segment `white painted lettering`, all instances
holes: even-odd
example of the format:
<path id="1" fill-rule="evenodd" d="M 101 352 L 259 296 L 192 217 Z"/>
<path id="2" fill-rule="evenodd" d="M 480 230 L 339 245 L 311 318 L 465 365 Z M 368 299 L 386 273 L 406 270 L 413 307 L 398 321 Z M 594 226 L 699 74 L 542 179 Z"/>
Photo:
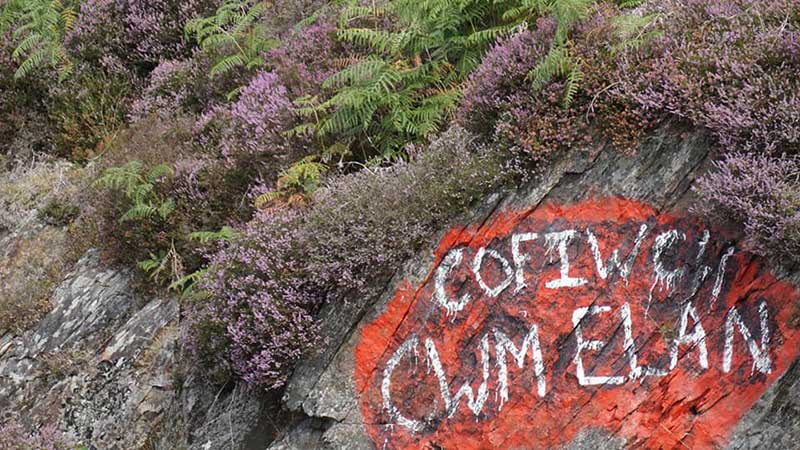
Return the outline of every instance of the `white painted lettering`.
<path id="1" fill-rule="evenodd" d="M 508 287 L 512 282 L 514 274 L 508 260 L 494 250 L 481 247 L 473 260 L 473 271 L 476 279 L 479 285 L 489 297 L 495 297 Z M 488 286 L 484 280 L 480 272 L 482 266 L 483 260 L 486 255 L 488 255 L 500 263 L 503 271 L 505 275 L 505 279 L 499 284 L 493 288 Z"/>
<path id="2" fill-rule="evenodd" d="M 420 421 L 408 418 L 403 415 L 391 401 L 391 377 L 396 367 L 400 361 L 408 352 L 413 350 L 416 355 L 418 344 L 418 339 L 415 335 L 408 339 L 399 347 L 388 361 L 386 367 L 384 368 L 381 386 L 381 390 L 383 398 L 383 406 L 393 421 L 413 432 L 418 432 L 422 430 L 422 424 Z"/>
<path id="3" fill-rule="evenodd" d="M 708 353 L 706 343 L 706 333 L 700 321 L 699 316 L 695 308 L 691 302 L 686 302 L 681 312 L 679 328 L 677 337 L 672 342 L 670 348 L 670 370 L 674 369 L 677 365 L 678 360 L 679 346 L 688 344 L 693 345 L 698 349 L 698 361 L 700 366 L 704 369 L 708 369 Z M 691 333 L 687 335 L 688 318 L 691 314 L 694 324 Z"/>
<path id="4" fill-rule="evenodd" d="M 605 279 L 613 272 L 618 271 L 623 279 L 627 280 L 631 272 L 632 266 L 639 252 L 648 228 L 646 224 L 641 224 L 638 234 L 634 242 L 634 247 L 626 258 L 624 263 L 620 263 L 619 256 L 619 249 L 614 249 L 604 265 L 596 237 L 588 227 L 586 231 L 598 274 L 601 279 Z"/>
<path id="5" fill-rule="evenodd" d="M 471 296 L 467 293 L 463 294 L 459 300 L 451 300 L 446 293 L 445 283 L 453 268 L 461 264 L 463 257 L 463 249 L 454 249 L 447 254 L 439 266 L 436 270 L 434 278 L 435 288 L 435 292 L 434 296 L 439 304 L 446 309 L 448 315 L 453 315 L 462 310 L 471 300 Z"/>
<path id="6" fill-rule="evenodd" d="M 730 309 L 726 319 L 724 332 L 725 340 L 723 354 L 723 372 L 729 372 L 731 368 L 733 350 L 734 330 L 734 324 L 743 338 L 753 359 L 753 366 L 751 370 L 751 374 L 757 370 L 765 375 L 771 373 L 772 368 L 772 364 L 768 349 L 770 338 L 770 334 L 768 326 L 768 312 L 766 303 L 762 302 L 759 306 L 759 312 L 761 332 L 761 347 L 758 346 L 750 331 L 744 323 L 735 306 Z"/>
<path id="7" fill-rule="evenodd" d="M 496 350 L 498 370 L 498 387 L 500 399 L 498 410 L 502 409 L 503 404 L 508 400 L 508 370 L 506 358 L 506 352 L 510 353 L 514 358 L 519 369 L 523 369 L 525 358 L 529 348 L 534 365 L 534 374 L 537 378 L 537 393 L 539 397 L 544 397 L 546 392 L 546 381 L 544 375 L 544 365 L 538 333 L 538 329 L 536 324 L 531 326 L 527 335 L 524 337 L 520 347 L 517 347 L 510 338 L 497 329 L 493 329 L 496 340 Z"/>
<path id="8" fill-rule="evenodd" d="M 551 289 L 555 289 L 565 287 L 576 287 L 586 284 L 587 280 L 583 278 L 569 277 L 569 262 L 567 250 L 568 245 L 576 234 L 576 230 L 566 230 L 559 232 L 547 233 L 545 237 L 547 248 L 547 253 L 550 255 L 557 245 L 560 261 L 560 278 L 552 280 L 546 282 L 545 286 Z"/>
<path id="9" fill-rule="evenodd" d="M 435 375 L 439 383 L 442 399 L 443 399 L 447 417 L 453 417 L 463 396 L 467 396 L 467 405 L 474 415 L 479 415 L 488 397 L 489 357 L 489 345 L 488 336 L 484 336 L 481 341 L 481 359 L 483 380 L 477 390 L 477 395 L 473 391 L 468 380 L 454 395 L 451 395 L 449 384 L 440 359 L 434 343 L 430 338 L 425 339 L 425 344 L 428 364 L 432 367 Z"/>
<path id="10" fill-rule="evenodd" d="M 653 247 L 654 280 L 649 292 L 647 304 L 645 311 L 646 315 L 651 304 L 654 290 L 660 285 L 661 291 L 666 290 L 667 296 L 673 290 L 677 282 L 684 276 L 685 268 L 682 267 L 671 270 L 666 269 L 662 260 L 662 256 L 667 249 L 681 241 L 685 240 L 685 234 L 677 230 L 673 229 L 666 232 L 662 233 L 656 237 Z"/>
<path id="11" fill-rule="evenodd" d="M 713 305 L 717 300 L 721 292 L 723 284 L 725 272 L 728 260 L 733 254 L 736 248 L 732 247 L 729 247 L 726 251 L 721 258 L 717 271 L 717 275 L 715 281 L 712 291 L 712 299 L 711 304 Z"/>
<path id="12" fill-rule="evenodd" d="M 522 233 L 520 234 L 513 234 L 511 242 L 512 252 L 512 257 L 515 267 L 515 274 L 516 286 L 514 292 L 516 293 L 526 287 L 526 284 L 524 278 L 524 265 L 529 259 L 530 255 L 523 255 L 520 250 L 520 243 L 531 241 L 537 239 L 538 235 L 537 233 Z"/>
<path id="13" fill-rule="evenodd" d="M 597 306 L 595 305 L 588 308 L 586 307 L 577 308 L 573 313 L 572 320 L 574 326 L 577 344 L 576 353 L 573 361 L 576 366 L 576 372 L 579 384 L 583 386 L 590 385 L 596 385 L 611 384 L 618 385 L 625 382 L 625 376 L 600 376 L 586 375 L 584 371 L 583 362 L 581 356 L 582 351 L 587 350 L 600 350 L 605 345 L 605 341 L 593 340 L 585 341 L 582 334 L 581 321 L 588 315 L 596 315 L 602 313 L 608 312 L 612 309 L 607 306 Z"/>

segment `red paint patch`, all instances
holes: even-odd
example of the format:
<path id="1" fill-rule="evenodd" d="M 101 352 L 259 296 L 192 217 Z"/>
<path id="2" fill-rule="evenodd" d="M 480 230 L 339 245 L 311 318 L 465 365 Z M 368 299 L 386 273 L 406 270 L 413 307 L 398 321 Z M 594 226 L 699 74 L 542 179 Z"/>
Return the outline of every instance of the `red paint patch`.
<path id="1" fill-rule="evenodd" d="M 484 225 L 453 229 L 442 239 L 429 278 L 418 287 L 401 286 L 383 314 L 362 329 L 362 338 L 356 349 L 356 380 L 364 423 L 379 449 L 533 449 L 554 447 L 572 440 L 584 428 L 600 428 L 626 438 L 631 448 L 712 449 L 724 445 L 735 424 L 797 356 L 800 333 L 789 327 L 800 293 L 793 285 L 776 280 L 750 255 L 735 250 L 720 272 L 721 262 L 731 245 L 723 231 L 710 230 L 710 240 L 703 246 L 705 226 L 693 219 L 657 213 L 646 205 L 617 198 L 566 206 L 548 205 L 529 211 L 501 213 Z M 507 336 L 519 350 L 535 323 L 543 361 L 544 394 L 541 398 L 532 344 L 523 356 L 521 369 L 514 354 L 506 352 L 507 402 L 502 398 L 498 332 Z M 579 343 L 572 320 L 576 309 L 597 306 L 579 323 L 584 345 L 580 357 L 586 376 L 606 376 L 621 384 L 580 384 L 575 359 Z M 621 263 L 635 253 L 627 279 L 620 269 L 603 278 L 594 258 L 587 228 L 595 237 L 604 267 L 615 248 Z M 517 282 L 517 269 L 512 252 L 512 235 L 537 232 L 536 239 L 519 242 L 525 288 Z M 565 246 L 570 264 L 564 275 L 557 236 L 546 234 L 575 229 L 575 235 Z M 486 254 L 479 272 L 486 286 L 479 286 L 472 265 L 481 248 L 496 251 L 509 265 Z M 466 384 L 475 401 L 465 395 L 447 412 L 445 405 Z M 687 312 L 685 332 L 681 334 L 681 315 L 690 309 L 696 313 L 704 333 L 699 333 L 691 312 Z M 671 367 L 673 342 L 683 336 L 675 366 Z M 441 271 L 445 297 L 437 297 L 436 270 Z M 634 244 L 643 224 L 647 227 L 637 255 Z M 725 343 L 731 348 L 729 369 L 725 370 Z M 509 284 L 494 298 L 486 291 L 500 287 Z M 449 315 L 440 299 L 450 300 L 453 311 Z M 562 278 L 577 286 L 556 288 Z M 458 301 L 466 294 L 471 296 L 458 311 Z M 752 346 L 746 345 L 742 330 L 750 334 Z M 631 312 L 626 333 L 625 308 Z M 658 265 L 663 277 L 655 284 Z M 586 341 L 604 341 L 593 348 Z M 674 240 L 669 241 L 669 230 L 676 230 Z M 489 369 L 484 383 L 484 361 Z M 656 238 L 661 235 L 660 257 Z M 481 399 L 481 384 L 488 395 Z"/>

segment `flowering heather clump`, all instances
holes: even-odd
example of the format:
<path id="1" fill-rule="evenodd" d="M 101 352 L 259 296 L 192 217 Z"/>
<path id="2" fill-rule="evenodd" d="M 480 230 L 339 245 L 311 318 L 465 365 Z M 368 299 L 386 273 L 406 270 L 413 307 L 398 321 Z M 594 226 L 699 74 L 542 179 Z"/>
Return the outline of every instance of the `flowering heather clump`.
<path id="1" fill-rule="evenodd" d="M 135 121 L 153 113 L 157 114 L 165 119 L 177 112 L 180 112 L 181 107 L 192 94 L 191 87 L 188 82 L 193 75 L 195 67 L 191 60 L 168 60 L 162 62 L 150 73 L 148 82 L 140 97 L 133 102 L 128 115 L 129 120 Z"/>
<path id="2" fill-rule="evenodd" d="M 566 80 L 558 75 L 538 91 L 534 91 L 529 73 L 539 64 L 550 49 L 555 31 L 555 22 L 551 17 L 539 19 L 534 30 L 519 32 L 500 41 L 485 55 L 480 66 L 472 74 L 467 82 L 456 120 L 472 131 L 489 136 L 502 145 L 509 146 L 533 162 L 541 162 L 554 152 L 590 140 L 587 108 L 592 95 L 581 82 L 571 104 L 564 106 Z M 607 32 L 610 11 L 597 7 L 586 21 L 573 30 L 572 60 L 582 72 L 588 72 L 600 65 L 599 59 L 606 56 L 602 51 L 592 52 L 585 48 L 595 45 L 594 40 L 600 32 Z M 584 76 L 597 84 L 603 84 L 606 72 L 595 76 Z M 594 84 L 587 87 L 597 89 Z"/>
<path id="3" fill-rule="evenodd" d="M 247 382 L 269 388 L 278 387 L 285 382 L 291 362 L 297 360 L 306 349 L 316 341 L 315 323 L 310 313 L 313 309 L 314 298 L 301 275 L 304 262 L 299 247 L 304 240 L 295 215 L 283 212 L 261 212 L 243 229 L 241 238 L 235 243 L 219 251 L 210 261 L 210 272 L 202 285 L 213 297 L 213 301 L 203 302 L 193 313 L 193 343 L 189 349 L 196 359 L 219 369 L 228 365 Z M 208 333 L 216 327 L 224 334 Z"/>
<path id="4" fill-rule="evenodd" d="M 26 157 L 37 152 L 47 152 L 51 150 L 52 144 L 52 128 L 46 113 L 46 99 L 44 93 L 46 86 L 54 81 L 45 76 L 39 76 L 22 79 L 15 79 L 14 74 L 18 67 L 18 63 L 13 60 L 12 54 L 16 46 L 10 32 L 0 32 L 0 87 L 0 137 L 0 155 L 16 157 Z"/>
<path id="5" fill-rule="evenodd" d="M 800 59 L 800 0 L 763 1 L 757 0 L 671 0 L 652 4 L 661 17 L 656 25 L 664 33 L 643 48 L 630 52 L 622 61 L 620 76 L 623 91 L 651 113 L 676 116 L 711 130 L 725 149 L 730 150 L 798 153 L 800 147 Z"/>
<path id="6" fill-rule="evenodd" d="M 203 128 L 205 142 L 218 145 L 223 157 L 229 160 L 248 155 L 263 155 L 280 158 L 285 156 L 290 148 L 290 142 L 283 132 L 289 129 L 294 120 L 293 105 L 286 88 L 276 73 L 260 72 L 240 91 L 238 100 L 230 106 L 214 108 L 201 117 L 198 126 Z"/>
<path id="7" fill-rule="evenodd" d="M 337 55 L 336 25 L 326 22 L 320 22 L 292 31 L 284 40 L 283 44 L 269 52 L 266 59 L 285 85 L 296 95 L 303 95 L 316 94 L 323 81 L 335 72 L 334 59 Z"/>
<path id="8" fill-rule="evenodd" d="M 98 64 L 112 73 L 120 67 L 129 68 L 140 74 L 144 74 L 161 61 L 187 56 L 190 49 L 184 34 L 184 26 L 192 18 L 207 14 L 217 3 L 213 0 L 193 0 L 189 1 L 161 0 L 86 0 L 81 2 L 80 11 L 74 27 L 67 37 L 67 47 L 70 53 L 84 61 Z"/>
<path id="9" fill-rule="evenodd" d="M 117 0 L 117 7 L 123 14 L 129 42 L 135 43 L 135 50 L 139 58 L 145 61 L 156 62 L 165 58 L 173 58 L 177 56 L 185 56 L 188 48 L 184 32 L 184 25 L 191 19 L 204 16 L 215 8 L 218 2 L 214 0 Z"/>
<path id="10" fill-rule="evenodd" d="M 316 194 L 310 207 L 298 213 L 279 208 L 261 212 L 242 231 L 242 236 L 214 255 L 203 286 L 211 296 L 194 304 L 188 351 L 201 366 L 232 370 L 250 383 L 270 388 L 282 386 L 293 363 L 318 339 L 313 315 L 324 302 L 366 297 L 385 284 L 399 265 L 421 247 L 438 227 L 464 211 L 468 206 L 503 183 L 500 156 L 474 144 L 475 137 L 459 129 L 452 129 L 412 160 L 389 168 L 363 171 L 336 179 Z"/>
<path id="11" fill-rule="evenodd" d="M 498 41 L 485 55 L 481 64 L 468 79 L 458 111 L 458 121 L 473 130 L 491 134 L 494 129 L 490 127 L 504 112 L 522 123 L 528 116 L 530 112 L 523 109 L 527 103 L 530 84 L 526 75 L 548 51 L 555 28 L 555 21 L 551 19 L 540 19 L 533 31 L 522 31 Z M 490 129 L 481 129 L 489 125 Z"/>
<path id="12" fill-rule="evenodd" d="M 564 88 L 564 80 L 555 80 L 547 85 L 539 92 L 532 92 L 528 74 L 548 51 L 555 31 L 555 22 L 551 17 L 538 20 L 535 31 L 523 31 L 509 37 L 495 45 L 486 55 L 478 69 L 469 78 L 459 110 L 458 121 L 473 131 L 490 135 L 496 140 L 526 154 L 528 158 L 538 162 L 554 151 L 574 144 L 585 129 L 576 108 L 565 108 L 561 107 Z"/>
<path id="13" fill-rule="evenodd" d="M 0 424 L 0 450 L 72 450 L 76 447 L 53 426 L 47 426 L 35 433 L 28 433 L 21 425 L 14 421 L 4 424 Z"/>
<path id="14" fill-rule="evenodd" d="M 310 228 L 309 238 L 313 249 L 308 256 L 309 273 L 323 282 L 329 295 L 325 300 L 340 300 L 350 293 L 368 294 L 369 289 L 382 286 L 381 277 L 390 276 L 398 266 L 420 248 L 437 228 L 502 184 L 504 175 L 500 155 L 474 143 L 477 137 L 455 126 L 424 149 L 411 149 L 411 161 L 375 171 L 363 171 L 340 178 L 319 191 L 306 218 L 306 226 Z"/>
<path id="15" fill-rule="evenodd" d="M 754 251 L 761 253 L 770 253 L 783 256 L 795 261 L 800 260 L 800 157 L 796 156 L 773 157 L 766 155 L 732 153 L 723 156 L 721 160 L 715 163 L 716 171 L 699 180 L 697 189 L 703 201 L 704 207 L 711 204 L 713 213 L 723 218 L 731 218 L 743 224 L 746 239 Z"/>

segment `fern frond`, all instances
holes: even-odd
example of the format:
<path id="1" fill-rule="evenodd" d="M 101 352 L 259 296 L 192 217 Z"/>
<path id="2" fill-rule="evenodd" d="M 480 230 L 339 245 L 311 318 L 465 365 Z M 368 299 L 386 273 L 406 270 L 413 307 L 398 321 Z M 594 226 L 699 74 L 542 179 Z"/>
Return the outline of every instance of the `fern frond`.
<path id="1" fill-rule="evenodd" d="M 159 216 L 162 220 L 166 219 L 175 209 L 176 206 L 174 201 L 171 197 L 159 205 L 157 212 Z"/>
<path id="2" fill-rule="evenodd" d="M 570 64 L 569 60 L 570 56 L 566 47 L 558 46 L 550 49 L 547 55 L 529 72 L 528 77 L 532 83 L 532 89 L 535 93 L 539 91 L 554 78 L 565 75 Z"/>
<path id="3" fill-rule="evenodd" d="M 623 9 L 632 8 L 639 6 L 644 3 L 644 0 L 618 0 L 617 3 L 618 6 Z"/>
<path id="4" fill-rule="evenodd" d="M 282 193 L 275 191 L 271 191 L 259 195 L 255 198 L 254 205 L 256 209 L 264 209 L 264 207 L 277 201 L 282 197 Z"/>
<path id="5" fill-rule="evenodd" d="M 119 218 L 119 222 L 122 223 L 133 220 L 148 218 L 154 216 L 157 212 L 157 208 L 156 208 L 150 204 L 140 203 L 139 204 L 135 204 L 130 208 Z"/>
<path id="6" fill-rule="evenodd" d="M 193 232 L 188 235 L 188 238 L 192 240 L 196 240 L 203 244 L 206 244 L 210 242 L 223 241 L 229 241 L 239 235 L 239 232 L 229 226 L 223 226 L 219 231 L 201 231 Z"/>
<path id="7" fill-rule="evenodd" d="M 149 171 L 147 175 L 147 179 L 151 182 L 155 182 L 161 178 L 173 176 L 173 170 L 169 165 L 165 164 L 160 164 L 155 166 Z"/>
<path id="8" fill-rule="evenodd" d="M 575 96 L 578 92 L 580 83 L 583 79 L 583 74 L 581 70 L 576 67 L 573 67 L 568 74 L 566 78 L 566 84 L 563 96 L 563 105 L 566 109 L 570 106 L 573 101 Z"/>
<path id="9" fill-rule="evenodd" d="M 167 289 L 181 293 L 181 298 L 184 298 L 192 294 L 193 289 L 197 282 L 201 279 L 208 273 L 208 269 L 207 268 L 201 269 L 179 278 L 171 283 Z"/>

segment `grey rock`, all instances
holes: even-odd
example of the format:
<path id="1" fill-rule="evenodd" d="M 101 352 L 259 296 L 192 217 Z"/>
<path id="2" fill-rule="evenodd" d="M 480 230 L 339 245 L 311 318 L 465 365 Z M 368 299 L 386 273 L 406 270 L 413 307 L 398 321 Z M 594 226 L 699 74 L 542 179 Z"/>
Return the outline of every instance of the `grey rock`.
<path id="1" fill-rule="evenodd" d="M 433 238 L 429 247 L 407 262 L 385 286 L 374 286 L 372 297 L 327 305 L 320 313 L 322 333 L 328 341 L 297 366 L 284 391 L 272 394 L 233 384 L 218 387 L 194 376 L 186 377 L 180 366 L 179 341 L 180 302 L 172 298 L 140 299 L 133 292 L 127 272 L 105 268 L 93 251 L 84 256 L 53 293 L 53 308 L 35 328 L 19 336 L 8 333 L 0 335 L 0 420 L 12 412 L 24 411 L 24 420 L 33 427 L 54 420 L 61 429 L 97 450 L 137 449 L 166 450 L 369 450 L 383 447 L 369 439 L 361 416 L 353 374 L 355 369 L 354 352 L 363 326 L 382 314 L 401 281 L 419 282 L 427 276 L 433 261 L 432 248 L 442 235 Z M 698 132 L 683 135 L 666 128 L 649 139 L 635 156 L 624 156 L 604 146 L 575 149 L 554 162 L 551 168 L 518 190 L 491 195 L 455 223 L 484 223 L 497 209 L 535 206 L 545 201 L 572 202 L 595 196 L 622 196 L 651 203 L 658 209 L 685 208 L 693 202 L 692 183 L 709 165 L 709 143 L 705 134 Z M 796 362 L 785 376 L 771 387 L 739 424 L 729 445 L 729 450 L 794 448 L 800 437 L 800 365 Z M 584 430 L 560 450 L 615 450 L 625 448 L 626 441 L 598 429 Z M 800 273 L 775 267 L 781 278 L 800 283 Z M 15 236 L 0 228 L 0 250 Z"/>
<path id="2" fill-rule="evenodd" d="M 693 181 L 709 167 L 710 146 L 708 137 L 702 132 L 682 134 L 666 128 L 648 140 L 634 157 L 623 155 L 609 148 L 576 149 L 555 162 L 550 169 L 522 189 L 488 199 L 466 217 L 459 219 L 456 223 L 482 223 L 495 210 L 508 207 L 533 207 L 545 201 L 568 203 L 592 197 L 621 196 L 650 203 L 658 210 L 687 208 L 695 198 L 691 188 Z M 384 310 L 396 286 L 403 280 L 418 281 L 430 271 L 432 248 L 428 248 L 401 268 L 382 293 L 366 306 L 334 305 L 322 312 L 323 329 L 330 333 L 332 343 L 322 350 L 309 356 L 298 368 L 289 382 L 283 401 L 286 408 L 308 418 L 297 423 L 288 432 L 296 441 L 285 439 L 269 448 L 346 449 L 372 449 L 381 447 L 381 443 L 373 443 L 365 432 L 358 408 L 358 395 L 352 381 L 354 362 L 353 351 L 360 335 L 359 330 Z M 729 448 L 738 450 L 764 448 L 794 448 L 790 444 L 798 434 L 800 418 L 797 382 L 800 370 L 795 369 L 774 385 L 742 423 Z M 598 449 L 613 450 L 625 448 L 625 440 L 612 436 L 601 430 L 584 430 L 562 450 Z M 316 439 L 319 430 L 308 430 L 307 420 L 326 419 L 331 421 L 329 427 Z M 303 442 L 304 448 L 287 442 Z"/>
<path id="3" fill-rule="evenodd" d="M 771 386 L 748 413 L 742 419 L 733 434 L 727 449 L 732 450 L 761 449 L 766 450 L 779 450 L 797 448 L 800 441 L 800 361 L 795 361 L 780 381 Z"/>
<path id="4" fill-rule="evenodd" d="M 568 445 L 562 446 L 560 450 L 624 450 L 626 442 L 625 439 L 613 436 L 603 430 L 593 429 L 581 431 Z"/>
<path id="5" fill-rule="evenodd" d="M 154 299 L 139 310 L 127 273 L 104 268 L 94 252 L 90 252 L 77 263 L 75 268 L 56 289 L 53 295 L 53 308 L 33 329 L 21 336 L 6 335 L 0 338 L 0 404 L 5 414 L 25 410 L 25 420 L 33 425 L 56 421 L 61 429 L 80 441 L 100 449 L 135 449 L 143 444 L 174 396 L 173 377 L 174 351 L 177 328 L 173 326 L 178 318 L 178 305 L 175 299 Z"/>

